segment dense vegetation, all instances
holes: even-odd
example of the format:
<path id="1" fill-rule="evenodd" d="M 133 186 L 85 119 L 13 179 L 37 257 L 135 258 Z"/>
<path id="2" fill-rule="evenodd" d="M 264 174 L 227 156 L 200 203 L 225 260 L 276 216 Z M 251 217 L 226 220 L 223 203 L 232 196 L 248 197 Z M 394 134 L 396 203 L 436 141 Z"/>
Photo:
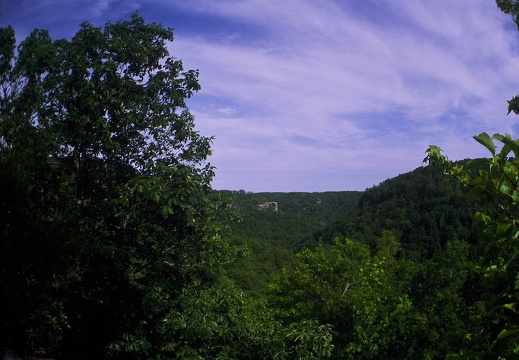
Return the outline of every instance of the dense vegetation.
<path id="1" fill-rule="evenodd" d="M 296 250 L 300 250 L 300 241 L 338 218 L 355 207 L 362 193 L 357 191 L 341 192 L 306 193 L 250 193 L 243 191 L 221 191 L 222 196 L 227 200 L 228 207 L 235 213 L 237 220 L 222 235 L 232 244 L 240 247 L 245 250 L 244 255 L 238 262 L 237 266 L 227 267 L 227 274 L 245 291 L 256 294 L 263 291 L 272 273 L 291 263 Z M 277 209 L 273 204 L 269 207 L 261 208 L 260 204 L 276 202 Z"/>
<path id="2" fill-rule="evenodd" d="M 382 183 L 364 192 L 308 193 L 270 193 L 222 192 L 227 204 L 241 219 L 225 232 L 225 237 L 238 244 L 245 254 L 231 266 L 225 266 L 225 275 L 249 295 L 264 302 L 274 319 L 284 326 L 296 324 L 331 324 L 332 358 L 358 359 L 442 358 L 464 354 L 470 357 L 492 357 L 492 337 L 498 334 L 486 300 L 492 295 L 494 284 L 478 272 L 479 257 L 484 251 L 471 230 L 475 202 L 464 195 L 461 185 L 450 180 L 437 167 L 425 166 Z M 338 201 L 349 204 L 336 214 L 326 206 Z M 273 206 L 261 209 L 259 203 L 277 201 L 277 211 Z M 336 219 L 322 227 L 321 218 Z M 306 221 L 308 229 L 301 230 L 299 221 Z M 289 232 L 298 236 L 279 236 Z"/>
<path id="3" fill-rule="evenodd" d="M 272 244 L 290 248 L 296 244 L 300 239 L 315 231 L 327 225 L 355 207 L 363 192 L 355 191 L 310 193 L 278 193 L 272 192 L 268 193 L 250 193 L 243 191 L 222 191 L 228 202 L 230 208 L 236 211 L 239 216 L 239 221 L 233 225 L 233 230 L 227 235 L 234 239 L 253 240 L 259 242 L 268 242 Z M 259 205 L 270 202 L 277 202 L 277 210 L 273 206 L 262 209 Z"/>
<path id="4" fill-rule="evenodd" d="M 362 193 L 273 193 L 217 192 L 210 188 L 214 170 L 207 161 L 212 139 L 199 135 L 184 100 L 200 89 L 196 71 L 184 71 L 181 61 L 169 56 L 166 43 L 173 40 L 172 31 L 133 15 L 131 19 L 97 28 L 85 23 L 71 40 L 53 41 L 45 30 L 36 30 L 17 46 L 13 28 L 0 29 L 0 304 L 0 348 L 14 349 L 27 357 L 50 357 L 58 359 L 440 359 L 513 359 L 519 355 L 519 248 L 519 142 L 508 135 L 479 135 L 474 138 L 491 152 L 489 158 L 452 163 L 436 145 L 429 148 L 425 159 L 430 165 L 386 181 Z M 519 7 L 514 1 L 498 0 L 498 6 L 518 20 Z M 518 97 L 509 101 L 509 112 L 519 113 Z M 277 207 L 267 204 L 261 210 L 258 203 L 276 201 Z"/>
<path id="5" fill-rule="evenodd" d="M 210 186 L 214 172 L 207 160 L 212 139 L 200 135 L 194 128 L 194 120 L 184 101 L 200 88 L 195 70 L 184 71 L 181 61 L 169 56 L 166 45 L 173 40 L 172 31 L 157 24 L 146 24 L 140 16 L 134 15 L 131 20 L 107 24 L 101 29 L 85 23 L 72 39 L 53 41 L 46 30 L 35 30 L 17 46 L 12 27 L 0 29 L 0 208 L 2 221 L 0 231 L 0 346 L 15 349 L 29 355 L 37 354 L 65 359 L 138 358 L 262 358 L 276 356 L 281 359 L 299 354 L 330 353 L 329 330 L 312 323 L 281 325 L 259 300 L 245 299 L 241 292 L 221 276 L 222 265 L 235 261 L 237 253 L 219 233 L 226 223 L 225 205 Z M 316 336 L 300 338 L 302 331 Z"/>
<path id="6" fill-rule="evenodd" d="M 420 167 L 413 171 L 385 181 L 379 185 L 364 192 L 355 211 L 330 224 L 314 234 L 313 239 L 308 241 L 304 244 L 311 247 L 315 242 L 332 243 L 337 236 L 361 240 L 374 248 L 377 240 L 385 230 L 389 230 L 397 234 L 401 242 L 401 252 L 404 257 L 417 261 L 432 258 L 443 249 L 448 241 L 456 239 L 470 241 L 470 229 L 474 210 L 473 201 L 463 194 L 461 187 L 450 181 L 438 169 L 431 167 Z"/>
<path id="7" fill-rule="evenodd" d="M 459 185 L 449 180 L 435 167 L 427 166 L 386 181 L 364 192 L 356 208 L 305 240 L 308 247 L 297 253 L 295 261 L 273 275 L 267 292 L 270 301 L 280 319 L 288 323 L 302 319 L 310 319 L 333 325 L 334 359 L 387 359 L 444 358 L 451 354 L 474 352 L 483 357 L 489 355 L 491 347 L 488 333 L 480 334 L 480 328 L 488 328 L 491 333 L 492 323 L 483 300 L 488 295 L 486 287 L 491 286 L 477 270 L 478 248 L 472 245 L 471 218 L 465 213 L 474 209 L 474 204 L 464 196 Z"/>

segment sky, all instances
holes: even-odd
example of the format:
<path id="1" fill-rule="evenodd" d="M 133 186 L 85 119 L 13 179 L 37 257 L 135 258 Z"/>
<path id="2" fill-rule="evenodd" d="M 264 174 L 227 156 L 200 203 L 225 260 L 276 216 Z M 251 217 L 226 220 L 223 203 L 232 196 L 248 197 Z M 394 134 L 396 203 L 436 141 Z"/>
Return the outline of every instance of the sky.
<path id="1" fill-rule="evenodd" d="M 199 69 L 202 88 L 187 104 L 195 117 L 196 128 L 201 134 L 214 137 L 210 163 L 217 169 L 212 188 L 251 191 L 310 192 L 364 190 L 420 166 L 430 144 L 440 146 L 452 160 L 489 155 L 472 137 L 480 133 L 509 133 L 517 139 L 519 132 L 517 115 L 507 115 L 507 101 L 519 92 L 519 33 L 510 16 L 501 13 L 493 0 L 231 0 L 0 0 L 0 27 L 12 25 L 20 42 L 35 28 L 48 29 L 53 39 L 72 37 L 84 21 L 100 27 L 109 21 L 128 20 L 135 10 L 148 22 L 157 22 L 174 30 L 174 41 L 168 45 L 171 56 L 182 60 L 185 69 Z"/>

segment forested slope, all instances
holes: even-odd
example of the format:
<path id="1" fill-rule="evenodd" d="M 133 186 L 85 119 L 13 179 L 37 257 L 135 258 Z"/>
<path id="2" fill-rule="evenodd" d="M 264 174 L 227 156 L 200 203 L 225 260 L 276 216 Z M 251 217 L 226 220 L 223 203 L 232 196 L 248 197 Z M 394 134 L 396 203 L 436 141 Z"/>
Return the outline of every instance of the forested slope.
<path id="1" fill-rule="evenodd" d="M 473 201 L 464 196 L 459 185 L 445 177 L 436 167 L 424 166 L 386 181 L 363 192 L 293 193 L 249 193 L 242 191 L 232 191 L 222 192 L 228 202 L 228 207 L 237 213 L 240 220 L 234 223 L 224 235 L 236 245 L 244 246 L 249 251 L 239 262 L 239 266 L 228 269 L 228 273 L 244 290 L 255 293 L 262 293 L 272 274 L 284 267 L 289 269 L 294 263 L 293 254 L 305 248 L 313 249 L 319 244 L 333 244 L 335 240 L 347 238 L 368 245 L 372 251 L 376 251 L 378 241 L 387 231 L 399 243 L 397 256 L 418 263 L 441 256 L 449 241 L 457 240 L 472 245 L 468 249 L 470 258 L 477 258 L 479 247 L 471 233 L 472 215 L 474 211 Z M 270 207 L 262 210 L 259 205 L 267 202 L 276 202 L 278 208 Z"/>
<path id="2" fill-rule="evenodd" d="M 312 193 L 294 192 L 285 193 L 279 192 L 272 192 L 254 193 L 242 191 L 222 191 L 228 202 L 228 207 L 235 211 L 240 220 L 233 224 L 231 230 L 227 235 L 236 240 L 245 239 L 263 241 L 288 248 L 305 236 L 325 226 L 356 207 L 362 192 L 358 191 L 328 192 L 316 192 Z M 259 205 L 266 204 L 273 202 L 277 203 L 277 210 L 273 205 L 263 209 Z"/>
<path id="3" fill-rule="evenodd" d="M 312 247 L 318 242 L 332 243 L 335 237 L 346 237 L 367 243 L 373 248 L 377 238 L 379 238 L 384 230 L 390 230 L 398 236 L 402 246 L 402 253 L 405 257 L 416 260 L 431 258 L 441 250 L 449 240 L 458 239 L 474 242 L 470 238 L 470 229 L 474 210 L 473 201 L 466 197 L 458 184 L 448 179 L 436 167 L 427 166 L 418 168 L 411 172 L 386 180 L 377 186 L 367 189 L 362 195 L 356 208 L 336 221 L 323 228 L 300 245 Z"/>
<path id="4" fill-rule="evenodd" d="M 229 207 L 242 217 L 226 234 L 236 244 L 246 246 L 250 252 L 225 273 L 247 293 L 266 300 L 280 322 L 288 326 L 295 323 L 328 324 L 333 330 L 333 358 L 358 359 L 444 358 L 450 354 L 468 353 L 469 347 L 477 357 L 491 354 L 490 337 L 496 335 L 486 303 L 496 284 L 486 279 L 477 271 L 478 257 L 483 252 L 471 232 L 475 203 L 463 193 L 459 184 L 449 179 L 436 167 L 424 166 L 383 182 L 363 192 L 313 193 L 263 193 L 225 192 Z M 327 218 L 333 220 L 323 226 Z M 264 209 L 259 204 L 268 204 Z"/>
<path id="5" fill-rule="evenodd" d="M 248 251 L 245 256 L 239 262 L 239 266 L 227 269 L 231 276 L 245 291 L 262 292 L 272 272 L 280 270 L 283 266 L 287 266 L 292 262 L 295 249 L 297 244 L 310 235 L 355 208 L 362 193 L 358 191 L 328 192 L 316 192 L 312 193 L 292 192 L 288 193 L 274 192 L 253 193 L 242 191 L 220 191 L 221 196 L 226 199 L 228 208 L 235 213 L 237 219 L 223 234 L 232 244 L 245 247 Z M 265 208 L 261 208 L 262 204 L 271 204 Z"/>
<path id="6" fill-rule="evenodd" d="M 437 167 L 425 166 L 385 181 L 362 194 L 356 207 L 298 244 L 301 249 L 283 270 L 273 273 L 267 292 L 270 304 L 281 320 L 289 323 L 306 320 L 332 325 L 334 332 L 334 359 L 388 359 L 445 358 L 451 354 L 463 354 L 479 358 L 492 355 L 491 337 L 496 336 L 492 316 L 488 311 L 488 301 L 498 285 L 482 276 L 477 267 L 483 248 L 477 245 L 471 229 L 475 210 L 474 201 L 466 197 L 457 183 L 450 180 Z"/>

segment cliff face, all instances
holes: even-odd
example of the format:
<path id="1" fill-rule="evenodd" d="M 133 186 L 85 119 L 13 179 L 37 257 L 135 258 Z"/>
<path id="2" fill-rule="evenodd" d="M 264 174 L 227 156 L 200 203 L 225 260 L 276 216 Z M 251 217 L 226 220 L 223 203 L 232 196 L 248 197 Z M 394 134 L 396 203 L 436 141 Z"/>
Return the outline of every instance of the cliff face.
<path id="1" fill-rule="evenodd" d="M 269 201 L 271 202 L 263 202 L 258 204 L 258 208 L 261 210 L 263 210 L 270 209 L 274 211 L 278 211 L 278 203 L 274 201 Z"/>

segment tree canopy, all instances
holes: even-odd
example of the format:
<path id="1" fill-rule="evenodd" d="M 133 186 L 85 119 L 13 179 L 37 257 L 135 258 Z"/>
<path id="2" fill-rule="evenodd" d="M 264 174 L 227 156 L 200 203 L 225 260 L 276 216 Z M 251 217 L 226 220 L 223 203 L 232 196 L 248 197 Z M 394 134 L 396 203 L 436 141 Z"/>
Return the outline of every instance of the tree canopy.
<path id="1" fill-rule="evenodd" d="M 17 46 L 12 27 L 0 29 L 0 164 L 1 242 L 0 258 L 1 314 L 0 335 L 5 345 L 26 349 L 41 350 L 67 357 L 102 358 L 109 350 L 134 352 L 152 355 L 161 352 L 153 338 L 164 337 L 158 326 L 165 315 L 175 309 L 175 299 L 186 287 L 203 284 L 215 277 L 218 266 L 229 254 L 217 231 L 221 222 L 218 202 L 213 195 L 210 185 L 214 172 L 207 160 L 212 139 L 197 132 L 185 100 L 200 89 L 197 70 L 184 70 L 181 61 L 169 56 L 168 46 L 173 39 L 173 32 L 158 24 L 147 24 L 136 13 L 130 20 L 106 24 L 102 29 L 85 23 L 71 40 L 52 40 L 46 30 L 35 30 Z"/>
<path id="2" fill-rule="evenodd" d="M 85 22 L 72 39 L 52 40 L 47 31 L 37 29 L 17 45 L 14 30 L 10 27 L 0 29 L 0 214 L 0 304 L 0 348 L 18 349 L 23 355 L 71 359 L 170 359 L 235 358 L 252 359 L 327 358 L 333 349 L 330 326 L 306 321 L 285 325 L 276 320 L 274 313 L 263 300 L 249 297 L 222 275 L 223 266 L 236 261 L 240 251 L 220 236 L 231 216 L 220 194 L 210 187 L 215 171 L 208 161 L 212 139 L 197 132 L 185 100 L 199 90 L 198 71 L 184 69 L 181 61 L 169 55 L 173 32 L 159 24 L 148 24 L 136 13 L 131 19 L 96 27 Z"/>

